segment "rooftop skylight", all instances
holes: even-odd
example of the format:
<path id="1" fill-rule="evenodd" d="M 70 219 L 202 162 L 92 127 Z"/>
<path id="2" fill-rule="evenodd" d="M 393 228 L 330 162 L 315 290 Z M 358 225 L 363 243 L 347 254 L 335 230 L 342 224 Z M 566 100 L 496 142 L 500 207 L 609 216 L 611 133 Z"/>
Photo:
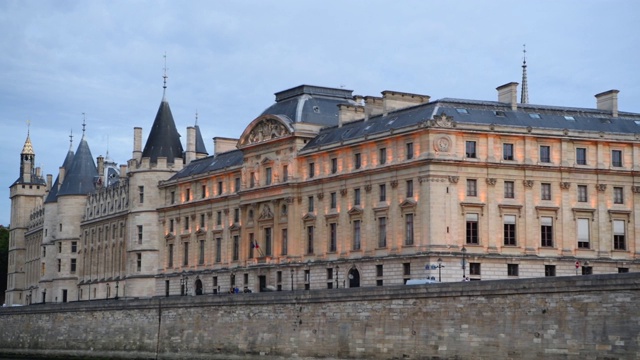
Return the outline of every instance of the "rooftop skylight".
<path id="1" fill-rule="evenodd" d="M 530 118 L 535 119 L 539 119 L 541 118 L 540 114 L 536 113 L 530 113 L 529 116 Z"/>
<path id="2" fill-rule="evenodd" d="M 575 121 L 575 118 L 572 116 L 564 116 L 565 120 L 571 121 Z"/>
<path id="3" fill-rule="evenodd" d="M 495 112 L 494 110 L 494 115 L 500 117 L 505 117 L 505 112 L 500 110 L 496 110 Z"/>
<path id="4" fill-rule="evenodd" d="M 464 108 L 456 108 L 456 111 L 460 114 L 468 114 L 468 110 Z"/>

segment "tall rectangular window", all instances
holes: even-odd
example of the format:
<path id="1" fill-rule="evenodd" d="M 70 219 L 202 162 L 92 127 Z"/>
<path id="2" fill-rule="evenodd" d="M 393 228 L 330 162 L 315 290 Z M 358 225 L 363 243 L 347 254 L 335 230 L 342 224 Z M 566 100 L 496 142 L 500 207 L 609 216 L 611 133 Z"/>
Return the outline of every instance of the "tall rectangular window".
<path id="1" fill-rule="evenodd" d="M 217 186 L 217 195 L 219 195 L 219 196 L 223 194 L 223 183 L 222 181 L 218 181 Z M 206 187 L 205 190 L 206 192 Z"/>
<path id="2" fill-rule="evenodd" d="M 541 186 L 541 199 L 544 200 L 551 200 L 551 184 L 549 183 L 542 183 Z"/>
<path id="3" fill-rule="evenodd" d="M 288 253 L 288 228 L 287 230 L 286 228 L 281 230 L 281 254 L 283 255 L 287 255 Z"/>
<path id="4" fill-rule="evenodd" d="M 307 254 L 313 254 L 314 252 L 314 227 L 312 226 L 307 226 Z"/>
<path id="5" fill-rule="evenodd" d="M 142 255 L 141 253 L 137 253 L 137 262 L 136 260 L 137 268 L 137 272 L 141 272 L 142 262 Z"/>
<path id="6" fill-rule="evenodd" d="M 234 223 L 239 223 L 240 217 L 240 209 L 236 208 L 235 210 L 234 208 Z"/>
<path id="7" fill-rule="evenodd" d="M 206 198 L 206 185 L 201 185 L 201 197 L 202 199 Z"/>
<path id="8" fill-rule="evenodd" d="M 234 183 L 234 189 L 236 193 L 240 191 L 241 186 L 241 182 L 240 177 L 236 177 Z"/>
<path id="9" fill-rule="evenodd" d="M 387 245 L 387 227 L 386 222 L 387 224 L 387 218 L 385 217 L 378 217 L 378 247 L 381 248 L 385 248 Z"/>
<path id="10" fill-rule="evenodd" d="M 611 157 L 611 162 L 613 167 L 622 167 L 622 151 L 620 150 L 612 150 Z"/>
<path id="11" fill-rule="evenodd" d="M 386 164 L 387 156 L 386 148 L 380 148 L 379 151 L 379 164 L 381 165 Z"/>
<path id="12" fill-rule="evenodd" d="M 217 211 L 216 214 L 216 225 L 220 226 L 222 223 L 222 211 Z"/>
<path id="13" fill-rule="evenodd" d="M 272 183 L 272 169 L 271 167 L 267 167 L 265 170 L 265 177 L 266 177 L 265 181 L 265 185 L 271 185 Z"/>
<path id="14" fill-rule="evenodd" d="M 330 195 L 330 208 L 332 209 L 336 209 L 337 205 L 337 193 L 335 192 L 331 192 Z"/>
<path id="15" fill-rule="evenodd" d="M 138 244 L 142 244 L 143 236 L 143 227 L 142 225 L 138 225 L 137 228 L 137 234 Z"/>
<path id="16" fill-rule="evenodd" d="M 203 265 L 204 264 L 205 254 L 205 240 L 200 240 L 199 243 L 199 252 L 198 263 L 199 265 Z"/>
<path id="17" fill-rule="evenodd" d="M 587 163 L 586 152 L 586 148 L 576 148 L 576 163 L 579 165 L 586 165 Z"/>
<path id="18" fill-rule="evenodd" d="M 61 272 L 61 259 L 57 259 L 57 266 L 58 272 Z"/>
<path id="19" fill-rule="evenodd" d="M 184 231 L 187 231 L 188 232 L 190 228 L 189 220 L 190 220 L 189 216 L 185 216 L 184 219 Z"/>
<path id="20" fill-rule="evenodd" d="M 249 187 L 251 188 L 255 187 L 255 174 L 254 172 L 250 172 L 249 177 L 250 177 L 249 182 Z"/>
<path id="21" fill-rule="evenodd" d="M 477 196 L 477 180 L 475 179 L 467 179 L 467 196 L 473 196 L 473 197 Z"/>
<path id="22" fill-rule="evenodd" d="M 338 162 L 337 158 L 331 158 L 331 172 L 332 174 L 336 174 L 338 170 Z"/>
<path id="23" fill-rule="evenodd" d="M 185 191 L 185 201 L 187 202 L 191 200 L 191 197 L 190 188 L 187 188 Z"/>
<path id="24" fill-rule="evenodd" d="M 410 213 L 406 214 L 405 215 L 405 245 L 409 246 L 414 244 L 414 214 Z"/>
<path id="25" fill-rule="evenodd" d="M 589 241 L 590 243 L 590 238 L 589 219 L 585 218 L 578 218 L 577 221 L 578 248 L 582 248 L 586 249 L 590 248 Z"/>
<path id="26" fill-rule="evenodd" d="M 215 256 L 215 261 L 220 264 L 221 260 L 222 241 L 222 240 L 219 236 L 215 241 L 215 249 L 216 247 Z"/>
<path id="27" fill-rule="evenodd" d="M 356 169 L 360 169 L 362 164 L 361 159 L 361 155 L 360 153 L 356 153 L 355 155 L 354 153 L 354 168 Z"/>
<path id="28" fill-rule="evenodd" d="M 175 191 L 171 191 L 170 194 L 170 204 L 175 204 Z"/>
<path id="29" fill-rule="evenodd" d="M 507 198 L 513 199 L 514 197 L 514 182 L 512 181 L 505 181 L 504 184 L 504 197 Z"/>
<path id="30" fill-rule="evenodd" d="M 354 220 L 353 223 L 353 250 L 360 250 L 361 248 L 361 221 L 359 220 Z"/>
<path id="31" fill-rule="evenodd" d="M 174 252 L 173 244 L 169 244 L 168 247 L 168 255 L 167 253 L 168 260 L 167 258 L 168 267 L 171 268 L 173 267 L 173 250 Z"/>
<path id="32" fill-rule="evenodd" d="M 626 239 L 625 226 L 625 221 L 621 220 L 613 220 L 613 230 L 614 250 L 626 250 L 626 244 L 625 237 Z"/>
<path id="33" fill-rule="evenodd" d="M 409 198 L 413 197 L 413 180 L 407 180 L 406 183 L 406 197 Z"/>
<path id="34" fill-rule="evenodd" d="M 623 188 L 621 187 L 615 187 L 613 188 L 614 200 L 614 204 L 623 204 L 624 200 L 623 193 Z"/>
<path id="35" fill-rule="evenodd" d="M 466 244 L 479 244 L 478 213 L 470 213 L 466 215 Z"/>
<path id="36" fill-rule="evenodd" d="M 513 144 L 509 143 L 504 143 L 503 146 L 503 160 L 514 160 L 514 151 Z"/>
<path id="37" fill-rule="evenodd" d="M 76 260 L 77 259 L 74 258 L 70 259 L 70 271 L 73 275 L 74 274 L 76 273 L 76 269 L 77 265 Z"/>
<path id="38" fill-rule="evenodd" d="M 581 202 L 588 202 L 587 187 L 586 185 L 579 185 L 577 186 L 578 194 L 578 201 Z"/>
<path id="39" fill-rule="evenodd" d="M 380 184 L 379 187 L 379 201 L 383 202 L 386 201 L 386 185 L 384 184 Z"/>
<path id="40" fill-rule="evenodd" d="M 288 165 L 283 165 L 282 170 L 282 182 L 287 182 L 288 180 Z"/>
<path id="41" fill-rule="evenodd" d="M 335 223 L 330 223 L 329 248 L 329 252 L 336 252 L 337 250 L 337 224 Z"/>
<path id="42" fill-rule="evenodd" d="M 308 176 L 309 178 L 313 178 L 315 175 L 315 164 L 313 163 L 309 163 L 308 166 Z"/>
<path id="43" fill-rule="evenodd" d="M 77 243 L 76 241 L 72 241 L 71 246 L 71 251 L 72 253 L 76 253 L 77 251 Z"/>
<path id="44" fill-rule="evenodd" d="M 467 158 L 475 158 L 477 157 L 476 150 L 476 142 L 474 141 L 466 141 L 465 146 L 466 153 L 465 154 Z"/>
<path id="45" fill-rule="evenodd" d="M 189 263 L 189 244 L 190 243 L 186 242 L 184 243 L 183 244 L 183 266 L 187 266 Z"/>
<path id="46" fill-rule="evenodd" d="M 254 257 L 254 249 L 258 248 L 255 240 L 254 233 L 249 233 L 249 253 L 248 258 L 251 259 Z"/>
<path id="47" fill-rule="evenodd" d="M 139 191 L 139 202 L 140 204 L 144 203 L 144 186 L 140 186 L 138 187 Z"/>
<path id="48" fill-rule="evenodd" d="M 273 251 L 272 250 L 273 246 L 272 241 L 272 228 L 268 227 L 264 229 L 265 243 L 265 255 L 268 256 L 272 256 Z"/>
<path id="49" fill-rule="evenodd" d="M 237 261 L 239 258 L 239 237 L 238 235 L 234 235 L 233 238 L 233 246 L 232 259 L 233 261 Z"/>
<path id="50" fill-rule="evenodd" d="M 354 206 L 357 206 L 361 204 L 361 192 L 360 188 L 356 188 L 355 190 L 354 188 Z"/>
<path id="51" fill-rule="evenodd" d="M 200 229 L 204 230 L 205 228 L 205 214 L 200 214 L 200 223 L 199 225 Z"/>
<path id="52" fill-rule="evenodd" d="M 406 158 L 409 159 L 413 159 L 414 155 L 414 152 L 413 143 L 411 142 L 407 143 L 406 144 Z"/>
<path id="53" fill-rule="evenodd" d="M 540 233 L 541 237 L 541 247 L 553 247 L 553 217 L 541 217 L 540 220 L 541 229 Z"/>
<path id="54" fill-rule="evenodd" d="M 509 246 L 516 246 L 516 215 L 503 215 L 504 241 L 504 245 Z"/>
<path id="55" fill-rule="evenodd" d="M 539 149 L 539 157 L 540 157 L 539 161 L 542 163 L 549 163 L 551 162 L 550 157 L 550 146 L 545 145 L 541 145 Z"/>
<path id="56" fill-rule="evenodd" d="M 313 196 L 309 196 L 308 199 L 308 212 L 310 213 L 314 212 L 314 198 Z"/>

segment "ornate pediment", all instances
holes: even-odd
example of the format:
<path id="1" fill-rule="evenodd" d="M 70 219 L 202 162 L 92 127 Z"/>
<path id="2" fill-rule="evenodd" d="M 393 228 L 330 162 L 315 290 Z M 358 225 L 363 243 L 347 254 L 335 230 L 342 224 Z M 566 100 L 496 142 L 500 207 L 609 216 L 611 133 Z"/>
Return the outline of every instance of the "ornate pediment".
<path id="1" fill-rule="evenodd" d="M 263 205 L 262 210 L 259 217 L 259 220 L 268 220 L 273 219 L 274 215 L 269 205 Z"/>
<path id="2" fill-rule="evenodd" d="M 241 146 L 256 144 L 284 137 L 291 134 L 291 131 L 287 125 L 281 120 L 270 117 L 260 117 L 250 124 L 241 138 L 240 143 Z"/>
<path id="3" fill-rule="evenodd" d="M 307 214 L 303 216 L 302 221 L 303 219 L 303 222 L 311 221 L 315 221 L 316 220 L 316 216 L 315 215 L 311 213 L 307 213 Z"/>

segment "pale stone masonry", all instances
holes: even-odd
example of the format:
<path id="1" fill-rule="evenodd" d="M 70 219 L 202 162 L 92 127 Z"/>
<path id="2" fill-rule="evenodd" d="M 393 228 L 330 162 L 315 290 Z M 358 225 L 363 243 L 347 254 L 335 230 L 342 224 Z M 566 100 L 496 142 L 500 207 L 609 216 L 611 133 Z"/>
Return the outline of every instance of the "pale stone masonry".
<path id="1" fill-rule="evenodd" d="M 353 95 L 350 90 L 303 85 L 277 93 L 276 102 L 250 122 L 238 139 L 214 138 L 214 153 L 207 156 L 197 123 L 187 130 L 186 150 L 182 148 L 169 105 L 164 96 L 143 150 L 142 127 L 134 128 L 132 157 L 122 166 L 100 156 L 90 175 L 65 161 L 54 184 L 45 181 L 31 165 L 35 155 L 29 136 L 21 155 L 21 177 L 11 186 L 12 214 L 7 300 L 9 304 L 220 293 L 234 289 L 252 291 L 370 287 L 403 284 L 407 279 L 428 278 L 445 281 L 504 279 L 636 271 L 640 225 L 639 186 L 634 177 L 640 166 L 640 114 L 618 111 L 617 89 L 598 94 L 594 109 L 537 105 L 517 103 L 517 82 L 498 87 L 498 101 L 446 99 L 386 90 L 381 97 Z M 80 175 L 90 178 L 89 187 L 69 193 L 67 189 Z"/>

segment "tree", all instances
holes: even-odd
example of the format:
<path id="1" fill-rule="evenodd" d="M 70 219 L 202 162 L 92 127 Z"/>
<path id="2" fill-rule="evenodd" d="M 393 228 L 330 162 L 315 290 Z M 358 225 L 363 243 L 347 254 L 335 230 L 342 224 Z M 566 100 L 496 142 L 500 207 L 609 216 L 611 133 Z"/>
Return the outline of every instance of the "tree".
<path id="1" fill-rule="evenodd" d="M 7 286 L 8 264 L 9 237 L 9 229 L 1 225 L 0 226 L 0 298 L 0 302 L 4 303 L 5 291 Z"/>

